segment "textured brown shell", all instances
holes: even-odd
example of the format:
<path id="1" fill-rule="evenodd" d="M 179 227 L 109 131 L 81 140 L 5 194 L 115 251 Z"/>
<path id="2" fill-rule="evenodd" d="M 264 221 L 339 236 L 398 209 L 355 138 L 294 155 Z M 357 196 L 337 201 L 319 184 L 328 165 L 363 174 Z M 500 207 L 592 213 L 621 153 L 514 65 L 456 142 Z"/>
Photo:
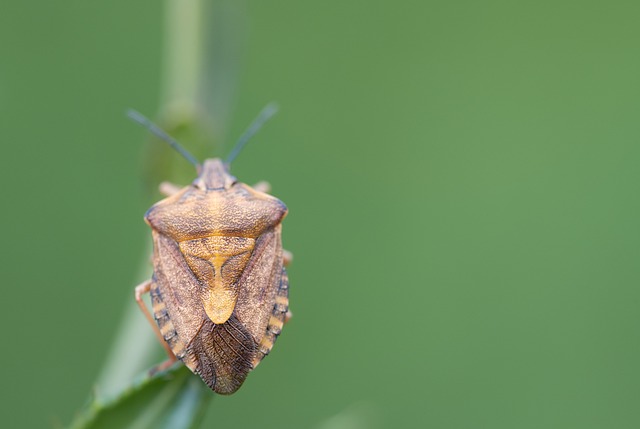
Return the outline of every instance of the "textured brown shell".
<path id="1" fill-rule="evenodd" d="M 176 356 L 218 393 L 228 394 L 238 390 L 248 373 L 269 350 L 282 325 L 287 308 L 288 283 L 283 264 L 280 223 L 286 214 L 286 206 L 276 198 L 257 191 L 231 177 L 219 159 L 205 161 L 202 172 L 192 185 L 154 205 L 144 217 L 153 230 L 154 252 L 154 273 L 150 290 L 155 317 L 161 332 Z"/>

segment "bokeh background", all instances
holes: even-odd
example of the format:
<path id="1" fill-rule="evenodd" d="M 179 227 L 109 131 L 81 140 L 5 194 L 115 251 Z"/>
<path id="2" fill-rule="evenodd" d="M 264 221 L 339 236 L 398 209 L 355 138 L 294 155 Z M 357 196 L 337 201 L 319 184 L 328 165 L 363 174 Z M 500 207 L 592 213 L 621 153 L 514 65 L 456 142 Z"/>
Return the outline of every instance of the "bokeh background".
<path id="1" fill-rule="evenodd" d="M 284 226 L 284 243 L 296 256 L 290 272 L 293 318 L 271 355 L 233 397 L 214 397 L 204 427 L 312 428 L 336 427 L 515 428 L 636 428 L 640 426 L 639 264 L 640 174 L 640 4 L 630 1 L 331 1 L 315 2 L 250 0 L 245 8 L 248 31 L 228 133 L 231 142 L 268 101 L 278 100 L 282 111 L 255 139 L 234 164 L 234 174 L 249 184 L 267 178 L 291 210 Z M 3 2 L 0 9 L 1 258 L 2 428 L 41 428 L 69 422 L 91 391 L 117 334 L 151 236 L 142 219 L 148 199 L 141 179 L 146 135 L 123 117 L 129 106 L 154 116 L 160 105 L 164 5 L 155 1 L 102 3 L 62 0 L 54 2 Z"/>

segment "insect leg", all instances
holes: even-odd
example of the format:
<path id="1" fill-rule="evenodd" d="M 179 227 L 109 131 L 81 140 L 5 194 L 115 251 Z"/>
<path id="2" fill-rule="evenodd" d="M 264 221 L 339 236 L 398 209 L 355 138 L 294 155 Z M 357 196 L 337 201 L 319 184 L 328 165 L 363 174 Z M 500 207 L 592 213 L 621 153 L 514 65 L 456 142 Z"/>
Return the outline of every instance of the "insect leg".
<path id="1" fill-rule="evenodd" d="M 156 369 L 163 369 L 177 360 L 175 355 L 163 337 L 159 329 L 157 324 L 142 299 L 142 294 L 149 293 L 151 286 L 151 281 L 148 280 L 135 287 L 135 298 L 141 310 L 152 327 L 159 341 L 167 353 L 169 358 L 167 362 L 159 365 Z"/>
<path id="2" fill-rule="evenodd" d="M 181 190 L 181 187 L 172 183 L 168 182 L 164 181 L 166 182 L 162 182 L 159 186 L 160 193 L 168 197 L 173 195 L 177 193 Z"/>
<path id="3" fill-rule="evenodd" d="M 283 263 L 285 267 L 289 265 L 293 260 L 293 255 L 291 252 L 284 249 L 283 250 Z"/>
<path id="4" fill-rule="evenodd" d="M 271 189 L 271 185 L 268 182 L 264 181 L 260 181 L 253 186 L 253 189 L 259 192 L 266 193 L 270 193 Z"/>

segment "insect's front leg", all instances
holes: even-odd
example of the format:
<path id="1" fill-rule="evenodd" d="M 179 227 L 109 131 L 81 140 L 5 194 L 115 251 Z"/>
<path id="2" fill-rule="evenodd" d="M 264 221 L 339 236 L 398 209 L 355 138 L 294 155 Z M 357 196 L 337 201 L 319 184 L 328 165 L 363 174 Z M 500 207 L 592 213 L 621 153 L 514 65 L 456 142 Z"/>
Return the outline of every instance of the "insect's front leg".
<path id="1" fill-rule="evenodd" d="M 142 296 L 150 291 L 151 285 L 151 280 L 147 280 L 139 285 L 135 288 L 135 299 L 141 310 L 152 327 L 156 336 L 168 355 L 168 360 L 165 362 L 160 364 L 151 371 L 156 372 L 167 368 L 177 360 L 175 355 L 165 340 L 160 331 L 156 322 L 142 299 Z"/>
<path id="2" fill-rule="evenodd" d="M 182 189 L 181 187 L 170 182 L 163 181 L 165 182 L 160 183 L 159 188 L 160 193 L 168 197 L 169 197 L 177 193 Z"/>
<path id="3" fill-rule="evenodd" d="M 271 186 L 269 182 L 265 181 L 260 181 L 253 186 L 253 190 L 254 189 L 260 192 L 267 193 L 271 193 Z M 283 256 L 283 265 L 286 267 L 290 265 L 293 260 L 293 253 L 283 248 L 282 252 Z M 283 324 L 289 322 L 292 317 L 292 312 L 289 310 L 287 310 L 284 316 Z"/>
<path id="4" fill-rule="evenodd" d="M 270 193 L 271 191 L 271 184 L 265 181 L 260 181 L 253 186 L 253 189 L 259 192 L 266 193 Z"/>
<path id="5" fill-rule="evenodd" d="M 253 190 L 254 189 L 260 192 L 267 193 L 271 192 L 271 186 L 269 182 L 265 181 L 260 181 L 253 186 Z M 285 249 L 283 249 L 283 262 L 286 267 L 292 262 L 293 258 L 293 254 Z"/>

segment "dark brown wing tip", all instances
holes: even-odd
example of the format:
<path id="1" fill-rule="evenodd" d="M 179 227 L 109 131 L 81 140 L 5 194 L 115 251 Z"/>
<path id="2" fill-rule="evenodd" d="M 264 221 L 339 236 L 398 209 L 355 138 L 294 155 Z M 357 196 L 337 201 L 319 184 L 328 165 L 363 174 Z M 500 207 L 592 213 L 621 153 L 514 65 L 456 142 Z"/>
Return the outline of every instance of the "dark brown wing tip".
<path id="1" fill-rule="evenodd" d="M 217 325 L 208 320 L 191 343 L 190 352 L 196 363 L 194 373 L 198 374 L 208 386 L 218 394 L 227 395 L 234 393 L 241 387 L 249 372 L 253 369 L 252 360 L 256 353 L 257 346 L 250 335 L 233 314 L 230 319 L 223 324 Z"/>

